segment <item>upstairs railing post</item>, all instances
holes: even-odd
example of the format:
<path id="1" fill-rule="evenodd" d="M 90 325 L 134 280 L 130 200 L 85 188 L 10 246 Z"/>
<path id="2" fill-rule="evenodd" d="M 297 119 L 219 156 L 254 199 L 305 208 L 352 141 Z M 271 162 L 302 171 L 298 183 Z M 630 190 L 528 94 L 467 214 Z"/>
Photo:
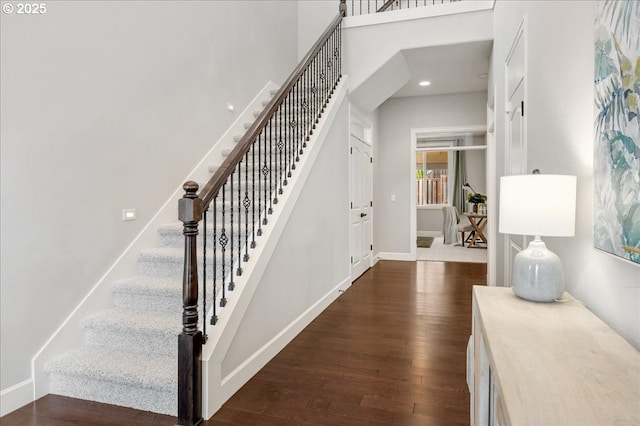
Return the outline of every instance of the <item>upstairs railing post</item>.
<path id="1" fill-rule="evenodd" d="M 347 11 L 347 7 L 346 0 L 340 0 L 339 11 L 342 17 L 346 17 Z"/>
<path id="2" fill-rule="evenodd" d="M 202 344 L 202 332 L 198 330 L 198 287 L 197 246 L 198 224 L 202 217 L 202 201 L 196 194 L 199 188 L 197 183 L 190 181 L 184 184 L 185 195 L 179 202 L 179 220 L 183 222 L 185 241 L 184 272 L 183 279 L 183 330 L 178 339 L 178 426 L 194 426 L 202 423 L 202 368 L 201 364 Z"/>

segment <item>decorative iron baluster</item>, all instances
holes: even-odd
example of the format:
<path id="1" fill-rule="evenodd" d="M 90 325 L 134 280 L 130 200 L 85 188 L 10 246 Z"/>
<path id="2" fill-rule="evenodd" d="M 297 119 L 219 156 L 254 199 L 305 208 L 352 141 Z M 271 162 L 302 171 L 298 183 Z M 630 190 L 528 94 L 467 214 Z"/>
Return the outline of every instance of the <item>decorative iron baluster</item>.
<path id="1" fill-rule="evenodd" d="M 238 223 L 237 228 L 237 268 L 236 272 L 238 276 L 241 276 L 243 272 L 241 258 L 242 260 L 242 247 L 241 243 L 242 239 L 242 212 L 241 210 L 243 206 L 241 200 L 241 195 L 242 191 L 241 187 L 242 177 L 242 161 L 240 161 L 237 166 L 238 185 L 237 192 Z"/>
<path id="2" fill-rule="evenodd" d="M 293 105 L 293 96 L 291 92 L 287 98 L 288 111 L 287 118 L 287 123 L 285 123 L 286 132 L 287 138 L 289 167 L 288 176 L 291 177 L 292 175 L 292 171 L 296 169 L 295 158 L 295 151 L 293 131 L 290 118 L 289 118 L 293 113 L 294 106 Z"/>
<path id="3" fill-rule="evenodd" d="M 258 147 L 258 165 L 259 169 L 258 188 L 258 224 L 259 224 L 257 233 L 258 237 L 262 235 L 262 229 L 263 221 L 259 219 L 262 215 L 263 210 L 262 203 L 262 185 L 263 187 L 262 178 L 262 158 L 263 154 L 262 149 L 262 141 L 264 132 L 264 128 L 263 131 L 258 135 L 258 139 L 257 143 Z M 264 224 L 266 225 L 266 221 Z"/>
<path id="4" fill-rule="evenodd" d="M 302 75 L 298 80 L 296 84 L 297 89 L 296 110 L 296 127 L 298 146 L 298 151 L 301 156 L 303 153 L 303 119 L 301 115 L 302 109 L 303 90 L 304 90 L 303 86 Z"/>
<path id="5" fill-rule="evenodd" d="M 203 344 L 205 344 L 208 338 L 206 331 L 206 327 L 207 323 L 206 318 L 207 313 L 206 308 L 207 290 L 207 219 L 209 206 L 205 206 L 203 214 L 203 233 L 202 237 L 203 245 L 203 252 L 202 256 L 203 258 L 202 265 L 203 263 L 202 271 L 203 269 L 202 277 L 203 289 L 202 291 L 203 295 L 202 299 L 203 309 L 202 307 L 203 315 Z"/>
<path id="6" fill-rule="evenodd" d="M 293 88 L 293 95 L 292 99 L 293 107 L 292 113 L 291 124 L 294 141 L 294 146 L 295 162 L 300 162 L 299 153 L 299 149 L 298 128 L 298 124 L 296 120 L 296 109 L 298 106 L 298 88 L 297 81 Z"/>
<path id="7" fill-rule="evenodd" d="M 307 70 L 305 70 L 302 77 L 304 90 L 303 93 L 303 101 L 301 105 L 302 110 L 304 133 L 305 136 L 303 142 L 303 147 L 306 148 L 309 140 L 309 134 L 308 111 L 309 87 L 308 74 Z"/>
<path id="8" fill-rule="evenodd" d="M 270 139 L 275 140 L 275 144 L 272 147 L 272 151 L 275 147 L 275 152 L 272 152 L 273 159 L 271 170 L 274 176 L 273 180 L 274 184 L 274 189 L 272 189 L 272 196 L 274 205 L 278 204 L 279 201 L 278 196 L 279 192 L 278 189 L 279 185 L 278 170 L 278 150 L 277 152 L 278 139 L 277 130 L 278 132 L 277 121 L 274 125 L 274 120 L 273 118 L 269 121 L 270 131 Z"/>
<path id="9" fill-rule="evenodd" d="M 255 160 L 256 154 L 256 141 L 254 141 L 251 147 L 252 159 L 252 214 L 252 237 L 251 248 L 256 248 L 256 239 L 255 241 L 256 233 L 256 179 L 256 175 L 255 170 L 256 164 Z M 257 144 L 259 147 L 259 142 Z M 258 210 L 258 215 L 260 214 Z M 259 188 L 258 191 L 259 194 Z"/>
<path id="10" fill-rule="evenodd" d="M 273 128 L 271 120 L 268 123 L 269 130 L 268 134 L 269 134 L 268 140 L 269 138 L 269 171 L 268 175 L 269 183 L 269 206 L 268 213 L 270 216 L 273 212 L 273 131 L 272 133 Z"/>
<path id="11" fill-rule="evenodd" d="M 335 30 L 330 38 L 329 42 L 328 55 L 328 65 L 330 73 L 330 83 L 329 98 L 331 98 L 334 92 L 335 86 L 335 70 L 334 63 L 335 41 Z"/>
<path id="12" fill-rule="evenodd" d="M 279 174 L 279 184 L 278 193 L 283 195 L 283 185 L 286 185 L 286 173 L 283 169 L 283 157 L 285 146 L 283 139 L 282 130 L 282 108 L 283 104 L 280 104 L 277 111 L 275 116 L 280 118 L 277 121 L 276 132 L 278 136 L 277 149 L 278 160 Z"/>
<path id="13" fill-rule="evenodd" d="M 243 259 L 244 262 L 248 262 L 249 258 L 249 209 L 252 203 L 249 197 L 249 168 L 249 151 L 247 151 L 245 155 L 245 197 L 243 200 L 243 205 L 245 209 L 245 253 Z"/>
<path id="14" fill-rule="evenodd" d="M 213 250 L 212 267 L 212 275 L 213 281 L 212 285 L 213 297 L 212 305 L 213 313 L 210 324 L 214 325 L 218 322 L 217 311 L 217 306 L 216 302 L 217 292 L 217 276 L 218 274 L 217 265 L 217 206 L 218 194 L 216 194 L 212 202 L 213 216 L 212 221 L 213 225 L 212 246 Z"/>
<path id="15" fill-rule="evenodd" d="M 230 187 L 229 200 L 230 198 L 230 206 L 229 210 L 230 214 L 229 237 L 230 244 L 229 267 L 229 281 L 227 289 L 232 292 L 235 288 L 234 275 L 233 271 L 234 269 L 234 232 L 235 228 L 234 213 L 234 186 L 235 166 L 234 169 L 229 177 Z"/>
<path id="16" fill-rule="evenodd" d="M 317 52 L 316 63 L 316 74 L 317 96 L 317 109 L 315 119 L 315 123 L 318 124 L 321 113 L 322 103 L 322 81 L 321 77 L 322 73 L 322 48 Z"/>
<path id="17" fill-rule="evenodd" d="M 225 285 L 226 275 L 226 247 L 229 240 L 226 234 L 226 191 L 227 183 L 225 182 L 221 190 L 222 194 L 222 212 L 221 231 L 219 239 L 219 243 L 221 248 L 221 262 L 222 292 L 222 296 L 220 300 L 220 307 L 225 307 L 227 302 L 226 295 L 226 289 Z"/>
<path id="18" fill-rule="evenodd" d="M 268 221 L 267 215 L 268 207 L 268 179 L 269 173 L 270 173 L 267 161 L 267 155 L 268 157 L 267 148 L 267 138 L 268 130 L 266 125 L 264 130 L 263 145 L 263 158 L 264 164 L 262 168 L 262 173 L 264 180 L 264 211 L 265 213 L 263 219 L 263 225 L 267 225 Z"/>

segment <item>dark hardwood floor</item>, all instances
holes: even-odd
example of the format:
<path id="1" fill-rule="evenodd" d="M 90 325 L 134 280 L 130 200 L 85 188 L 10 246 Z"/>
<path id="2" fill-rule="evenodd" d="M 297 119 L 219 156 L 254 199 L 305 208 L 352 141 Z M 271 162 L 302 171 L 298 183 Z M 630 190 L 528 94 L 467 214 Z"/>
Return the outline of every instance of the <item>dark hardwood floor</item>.
<path id="1" fill-rule="evenodd" d="M 471 289 L 473 284 L 485 284 L 486 264 L 466 263 L 380 261 L 360 278 L 224 405 L 205 425 L 278 425 L 469 425 L 469 394 L 466 383 L 466 346 L 471 330 Z M 175 425 L 175 418 L 109 405 L 50 395 L 0 419 L 2 426 L 121 425 Z"/>

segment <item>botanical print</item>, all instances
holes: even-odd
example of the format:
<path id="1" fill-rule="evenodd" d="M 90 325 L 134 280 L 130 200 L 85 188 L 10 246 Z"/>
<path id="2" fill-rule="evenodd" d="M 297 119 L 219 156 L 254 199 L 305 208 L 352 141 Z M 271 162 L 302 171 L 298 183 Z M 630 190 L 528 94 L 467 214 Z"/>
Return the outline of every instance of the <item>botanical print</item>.
<path id="1" fill-rule="evenodd" d="M 595 93 L 594 186 L 594 244 L 597 248 L 640 264 L 640 119 L 639 115 L 640 93 L 640 1 L 622 0 L 598 1 L 595 25 L 595 71 L 594 75 Z"/>

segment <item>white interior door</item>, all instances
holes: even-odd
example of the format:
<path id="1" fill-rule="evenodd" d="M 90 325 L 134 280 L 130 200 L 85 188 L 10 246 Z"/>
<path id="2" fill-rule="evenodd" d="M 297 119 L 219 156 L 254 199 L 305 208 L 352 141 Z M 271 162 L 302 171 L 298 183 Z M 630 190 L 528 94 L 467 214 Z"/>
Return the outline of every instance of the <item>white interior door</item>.
<path id="1" fill-rule="evenodd" d="M 350 152 L 350 168 L 351 172 L 350 185 L 351 200 L 350 205 L 351 243 L 351 276 L 353 281 L 361 275 L 371 266 L 372 250 L 372 165 L 371 146 L 352 135 L 350 139 L 351 143 Z"/>
<path id="2" fill-rule="evenodd" d="M 527 160 L 525 106 L 525 86 L 526 54 L 525 50 L 524 21 L 515 38 L 506 62 L 506 96 L 506 111 L 507 115 L 505 173 L 507 175 L 527 174 Z M 513 260 L 518 252 L 522 250 L 527 241 L 524 236 L 506 235 L 504 279 L 510 286 Z"/>

